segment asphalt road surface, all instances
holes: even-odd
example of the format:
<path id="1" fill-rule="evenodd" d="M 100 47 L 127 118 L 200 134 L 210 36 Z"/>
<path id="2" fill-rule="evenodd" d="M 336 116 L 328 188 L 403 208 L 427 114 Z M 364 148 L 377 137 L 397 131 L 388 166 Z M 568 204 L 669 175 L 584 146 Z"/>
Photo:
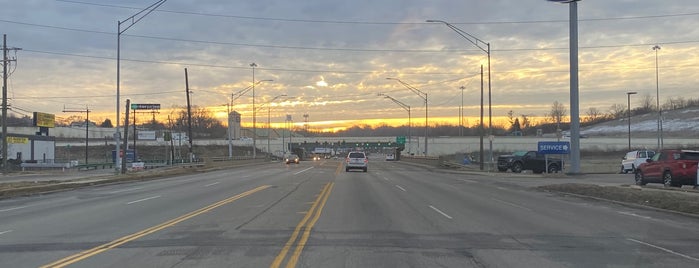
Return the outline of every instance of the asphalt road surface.
<path id="1" fill-rule="evenodd" d="M 345 172 L 338 160 L 320 160 L 288 165 L 276 163 L 148 181 L 91 187 L 40 196 L 0 200 L 0 267 L 699 267 L 699 219 L 670 213 L 635 208 L 533 190 L 522 178 L 498 178 L 509 174 L 482 176 L 465 174 L 434 172 L 402 162 L 371 161 L 368 172 Z"/>

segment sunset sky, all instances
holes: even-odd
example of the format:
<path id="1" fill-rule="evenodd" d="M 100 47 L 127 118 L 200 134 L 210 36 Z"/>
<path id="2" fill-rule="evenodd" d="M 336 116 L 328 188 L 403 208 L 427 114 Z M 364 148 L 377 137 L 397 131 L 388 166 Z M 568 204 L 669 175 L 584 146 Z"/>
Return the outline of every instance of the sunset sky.
<path id="1" fill-rule="evenodd" d="M 464 113 L 469 125 L 478 123 L 481 63 L 487 69 L 486 54 L 443 24 L 424 22 L 429 19 L 446 21 L 491 45 L 492 77 L 492 113 L 494 122 L 500 126 L 508 111 L 535 117 L 546 115 L 555 100 L 569 107 L 568 42 L 568 5 L 541 0 L 443 1 L 408 0 L 404 1 L 264 0 L 169 0 L 121 35 L 121 113 L 128 97 L 134 103 L 159 103 L 163 109 L 159 115 L 166 116 L 171 107 L 186 105 L 184 68 L 188 68 L 192 105 L 210 108 L 223 122 L 231 95 L 251 85 L 253 81 L 251 63 L 256 63 L 255 80 L 270 80 L 254 87 L 259 122 L 267 123 L 267 105 L 271 105 L 271 122 L 283 123 L 286 113 L 298 124 L 303 124 L 305 113 L 312 129 L 328 129 L 361 124 L 403 124 L 409 115 L 402 107 L 376 94 L 384 93 L 410 106 L 414 125 L 424 125 L 424 100 L 399 83 L 385 78 L 398 78 L 428 95 L 430 124 L 458 124 L 462 85 Z M 63 109 L 90 107 L 92 121 L 116 118 L 116 84 L 117 24 L 156 1 L 114 0 L 55 1 L 51 0 L 0 0 L 0 34 L 7 34 L 7 46 L 23 49 L 8 55 L 18 60 L 12 63 L 8 86 L 9 101 L 14 114 L 29 115 L 34 111 L 53 113 L 60 117 L 72 116 Z M 651 48 L 658 43 L 660 103 L 672 98 L 699 99 L 696 83 L 699 79 L 699 3 L 694 0 L 584 0 L 579 3 L 580 115 L 593 106 L 605 114 L 613 104 L 626 105 L 626 91 L 638 91 L 632 98 L 632 107 L 645 95 L 656 96 L 656 52 Z M 234 101 L 232 109 L 241 113 L 246 124 L 252 121 L 252 95 L 252 91 Z M 290 96 L 269 104 L 270 99 L 283 94 Z"/>

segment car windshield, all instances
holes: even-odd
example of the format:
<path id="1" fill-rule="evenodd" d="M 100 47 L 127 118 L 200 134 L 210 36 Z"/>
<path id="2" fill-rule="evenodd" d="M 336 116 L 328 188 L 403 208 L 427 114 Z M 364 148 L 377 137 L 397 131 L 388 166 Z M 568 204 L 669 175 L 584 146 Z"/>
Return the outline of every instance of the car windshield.
<path id="1" fill-rule="evenodd" d="M 0 125 L 0 268 L 48 267 L 267 267 L 428 268 L 437 267 L 699 267 L 699 7 L 698 0 L 372 0 L 0 0 L 2 91 Z"/>
<path id="2" fill-rule="evenodd" d="M 517 156 L 523 156 L 528 152 L 526 151 L 516 151 L 512 153 L 512 155 Z"/>

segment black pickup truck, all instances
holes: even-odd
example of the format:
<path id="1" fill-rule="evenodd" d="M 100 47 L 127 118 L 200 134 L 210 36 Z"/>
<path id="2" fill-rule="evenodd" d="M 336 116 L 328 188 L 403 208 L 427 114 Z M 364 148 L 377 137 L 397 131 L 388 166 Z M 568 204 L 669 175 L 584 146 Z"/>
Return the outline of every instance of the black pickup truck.
<path id="1" fill-rule="evenodd" d="M 560 172 L 564 162 L 560 159 L 548 157 L 548 168 L 546 165 L 547 160 L 544 154 L 540 154 L 536 151 L 529 151 L 527 152 L 515 152 L 511 155 L 502 155 L 498 156 L 497 167 L 499 171 L 504 172 L 509 169 L 516 173 L 520 173 L 524 170 L 531 170 L 535 173 L 542 173 L 546 171 L 549 173 L 553 173 Z"/>

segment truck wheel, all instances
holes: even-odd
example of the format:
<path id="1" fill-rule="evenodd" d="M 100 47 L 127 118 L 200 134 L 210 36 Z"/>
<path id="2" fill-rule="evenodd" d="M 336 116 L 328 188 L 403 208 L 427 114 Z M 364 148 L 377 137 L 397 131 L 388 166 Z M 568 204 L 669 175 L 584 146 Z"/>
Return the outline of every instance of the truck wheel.
<path id="1" fill-rule="evenodd" d="M 663 183 L 665 187 L 675 187 L 679 186 L 673 181 L 673 179 L 672 175 L 670 171 L 665 171 L 663 175 Z"/>
<path id="2" fill-rule="evenodd" d="M 522 167 L 523 169 L 522 163 L 518 162 L 517 162 L 513 164 L 511 170 L 515 173 L 521 173 L 522 171 Z"/>
<path id="3" fill-rule="evenodd" d="M 635 174 L 635 184 L 641 186 L 648 184 L 644 181 L 643 173 L 639 170 L 633 174 Z"/>
<path id="4" fill-rule="evenodd" d="M 556 173 L 560 171 L 560 169 L 556 164 L 553 164 L 549 165 L 548 169 L 548 173 Z"/>
<path id="5" fill-rule="evenodd" d="M 620 173 L 626 174 L 627 172 L 628 174 L 628 170 L 625 169 L 623 165 L 621 165 Z"/>

